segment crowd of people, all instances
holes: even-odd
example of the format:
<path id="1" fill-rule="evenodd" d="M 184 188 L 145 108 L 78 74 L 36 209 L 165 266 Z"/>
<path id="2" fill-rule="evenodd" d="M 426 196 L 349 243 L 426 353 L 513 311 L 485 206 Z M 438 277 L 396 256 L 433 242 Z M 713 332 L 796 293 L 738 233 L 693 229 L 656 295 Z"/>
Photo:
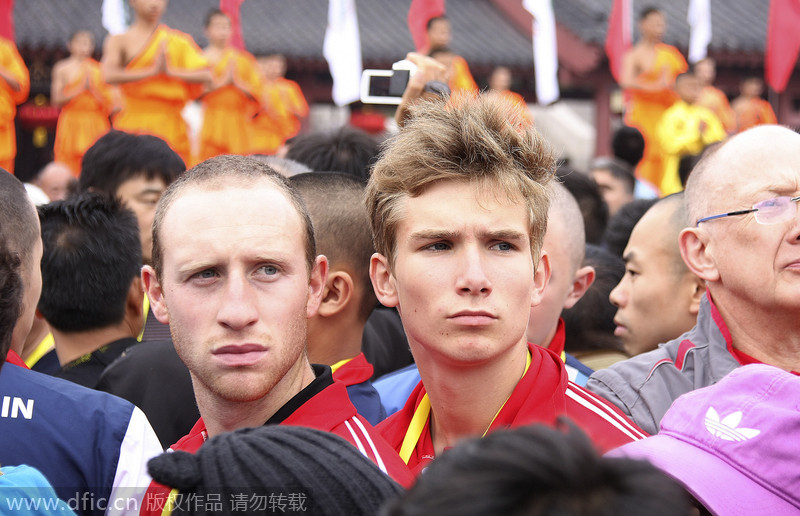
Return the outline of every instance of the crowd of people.
<path id="1" fill-rule="evenodd" d="M 132 0 L 136 17 L 129 31 L 106 41 L 102 63 L 91 61 L 92 34 L 78 31 L 69 42 L 71 56 L 54 69 L 53 99 L 64 106 L 56 148 L 61 157 L 29 184 L 0 172 L 0 513 L 63 514 L 347 514 L 736 515 L 800 513 L 800 475 L 793 441 L 800 433 L 800 325 L 799 133 L 772 123 L 743 128 L 740 108 L 714 115 L 725 103 L 711 93 L 714 63 L 705 59 L 688 75 L 679 52 L 660 43 L 664 15 L 648 8 L 641 16 L 642 39 L 627 57 L 622 86 L 630 92 L 629 123 L 614 134 L 614 157 L 598 157 L 587 174 L 563 165 L 509 84 L 508 69 L 497 69 L 488 92 L 466 87 L 467 62 L 449 49 L 449 22 L 443 16 L 430 20 L 430 52 L 407 55 L 416 65 L 395 116 L 399 130 L 382 143 L 352 127 L 294 135 L 307 111 L 301 93 L 282 79 L 286 61 L 278 55 L 257 59 L 230 47 L 230 19 L 216 10 L 205 19 L 209 45 L 203 52 L 187 36 L 159 24 L 165 1 Z M 197 94 L 206 105 L 199 153 L 190 146 L 179 109 Z M 275 129 L 275 104 L 287 107 L 285 125 Z M 2 75 L 10 91 L 24 92 L 26 83 Z M 68 189 L 51 186 L 58 177 L 71 181 Z"/>

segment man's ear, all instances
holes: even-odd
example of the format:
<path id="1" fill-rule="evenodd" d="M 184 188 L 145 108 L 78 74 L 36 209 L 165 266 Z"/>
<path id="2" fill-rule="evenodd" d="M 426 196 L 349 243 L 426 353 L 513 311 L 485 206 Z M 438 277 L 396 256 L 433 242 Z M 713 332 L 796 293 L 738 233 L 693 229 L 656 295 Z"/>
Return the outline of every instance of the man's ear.
<path id="1" fill-rule="evenodd" d="M 129 323 L 135 335 L 138 335 L 141 331 L 145 322 L 143 310 L 143 303 L 144 293 L 141 276 L 136 276 L 131 282 L 126 299 L 125 310 L 125 318 Z"/>
<path id="2" fill-rule="evenodd" d="M 395 280 L 389 268 L 388 259 L 383 255 L 379 253 L 374 253 L 370 260 L 370 277 L 376 297 L 381 304 L 388 307 L 396 307 L 399 303 Z"/>
<path id="3" fill-rule="evenodd" d="M 350 274 L 342 270 L 338 270 L 329 272 L 326 282 L 321 303 L 318 310 L 318 315 L 325 317 L 333 316 L 343 311 L 354 298 L 354 283 Z"/>
<path id="4" fill-rule="evenodd" d="M 689 310 L 691 314 L 696 316 L 699 312 L 700 304 L 702 298 L 706 291 L 706 285 L 704 281 L 692 273 L 692 280 L 691 286 L 693 288 L 689 306 Z"/>
<path id="5" fill-rule="evenodd" d="M 709 252 L 708 243 L 709 234 L 700 228 L 694 228 L 690 227 L 682 230 L 679 236 L 679 243 L 681 256 L 690 271 L 704 281 L 719 281 L 719 273 L 713 258 Z"/>
<path id="6" fill-rule="evenodd" d="M 543 298 L 544 291 L 548 284 L 551 274 L 551 269 L 549 256 L 546 251 L 543 250 L 537 267 L 534 273 L 534 286 L 531 297 L 531 307 L 539 305 Z"/>
<path id="7" fill-rule="evenodd" d="M 144 290 L 149 299 L 151 309 L 157 320 L 163 324 L 169 324 L 169 315 L 162 288 L 157 278 L 155 271 L 151 265 L 143 265 L 141 272 L 141 278 Z"/>
<path id="8" fill-rule="evenodd" d="M 572 288 L 564 304 L 563 309 L 570 309 L 583 297 L 595 280 L 596 272 L 593 267 L 588 265 L 582 267 L 577 270 L 573 278 Z"/>
<path id="9" fill-rule="evenodd" d="M 310 318 L 317 314 L 325 288 L 326 281 L 328 273 L 328 259 L 323 255 L 316 256 L 316 258 L 309 277 L 307 308 L 307 317 Z"/>

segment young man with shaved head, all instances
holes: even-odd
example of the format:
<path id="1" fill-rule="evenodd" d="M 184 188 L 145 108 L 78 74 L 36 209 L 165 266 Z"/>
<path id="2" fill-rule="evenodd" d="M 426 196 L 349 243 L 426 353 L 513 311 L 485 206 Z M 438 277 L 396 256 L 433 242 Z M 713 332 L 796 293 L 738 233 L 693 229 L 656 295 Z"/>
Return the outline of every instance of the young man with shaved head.
<path id="1" fill-rule="evenodd" d="M 243 156 L 221 156 L 209 159 L 190 170 L 169 187 L 159 202 L 153 227 L 153 265 L 142 267 L 142 278 L 157 319 L 169 325 L 176 351 L 189 370 L 201 417 L 189 433 L 171 448 L 194 453 L 210 438 L 235 429 L 272 424 L 307 426 L 335 433 L 349 441 L 393 478 L 407 486 L 411 476 L 403 463 L 349 401 L 345 385 L 334 381 L 330 367 L 309 364 L 306 350 L 307 321 L 319 311 L 328 271 L 327 257 L 317 254 L 313 227 L 302 198 L 288 180 L 264 164 Z M 161 514 L 169 494 L 169 488 L 153 483 L 142 514 Z"/>
<path id="2" fill-rule="evenodd" d="M 551 424 L 564 414 L 589 433 L 598 449 L 606 450 L 644 435 L 609 405 L 569 381 L 564 364 L 554 352 L 527 342 L 526 332 L 531 307 L 540 304 L 550 273 L 549 261 L 542 252 L 555 158 L 540 135 L 522 121 L 514 106 L 494 93 L 475 98 L 460 97 L 416 103 L 402 131 L 388 143 L 369 180 L 366 201 L 377 251 L 372 257 L 370 274 L 379 302 L 398 309 L 422 379 L 405 406 L 378 427 L 416 474 L 444 450 L 470 437 L 481 436 L 499 429 L 540 422 Z"/>
<path id="3" fill-rule="evenodd" d="M 784 127 L 766 124 L 739 134 L 707 153 L 694 169 L 685 191 L 690 224 L 679 235 L 681 254 L 688 268 L 706 283 L 707 295 L 701 303 L 696 324 L 692 330 L 654 350 L 595 373 L 587 383 L 590 389 L 612 401 L 647 431 L 656 432 L 661 418 L 675 398 L 686 392 L 715 383 L 739 365 L 761 362 L 797 373 L 800 369 L 800 326 L 797 316 L 800 305 L 800 218 L 796 209 L 800 194 L 800 135 Z"/>
<path id="4" fill-rule="evenodd" d="M 695 325 L 702 297 L 706 290 L 704 282 L 688 269 L 680 254 L 679 234 L 689 223 L 682 192 L 662 199 L 649 209 L 634 227 L 623 255 L 626 265 L 625 275 L 609 296 L 610 301 L 618 308 L 615 318 L 615 334 L 621 339 L 628 354 L 634 356 L 655 349 L 658 344 L 668 341 L 691 329 Z"/>

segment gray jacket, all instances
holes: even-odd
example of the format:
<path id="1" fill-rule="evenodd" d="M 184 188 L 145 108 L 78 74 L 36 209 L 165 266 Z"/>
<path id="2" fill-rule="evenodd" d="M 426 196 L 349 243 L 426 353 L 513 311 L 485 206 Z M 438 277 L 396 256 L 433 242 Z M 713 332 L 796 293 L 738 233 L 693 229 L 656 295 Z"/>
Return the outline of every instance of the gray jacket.
<path id="1" fill-rule="evenodd" d="M 586 388 L 610 401 L 616 405 L 646 432 L 653 434 L 658 433 L 660 420 L 675 399 L 687 392 L 714 384 L 740 365 L 727 349 L 727 343 L 724 333 L 729 336 L 725 323 L 712 303 L 704 296 L 701 302 L 696 326 L 677 338 L 661 345 L 656 349 L 597 371 L 589 378 Z"/>

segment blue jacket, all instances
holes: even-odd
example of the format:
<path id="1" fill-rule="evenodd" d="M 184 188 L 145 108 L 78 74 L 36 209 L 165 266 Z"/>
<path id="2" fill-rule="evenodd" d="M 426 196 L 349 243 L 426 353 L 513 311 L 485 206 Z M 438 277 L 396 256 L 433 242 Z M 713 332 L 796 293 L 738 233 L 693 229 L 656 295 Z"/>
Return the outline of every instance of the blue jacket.
<path id="1" fill-rule="evenodd" d="M 130 403 L 114 396 L 80 386 L 70 382 L 6 363 L 0 371 L 0 464 L 8 466 L 25 464 L 36 468 L 44 474 L 60 498 L 79 514 L 104 515 L 110 499 L 119 498 L 119 503 L 129 503 L 129 510 L 122 513 L 136 514 L 133 505 L 139 502 L 150 480 L 145 467 L 148 459 L 162 452 L 158 439 L 144 414 Z"/>

